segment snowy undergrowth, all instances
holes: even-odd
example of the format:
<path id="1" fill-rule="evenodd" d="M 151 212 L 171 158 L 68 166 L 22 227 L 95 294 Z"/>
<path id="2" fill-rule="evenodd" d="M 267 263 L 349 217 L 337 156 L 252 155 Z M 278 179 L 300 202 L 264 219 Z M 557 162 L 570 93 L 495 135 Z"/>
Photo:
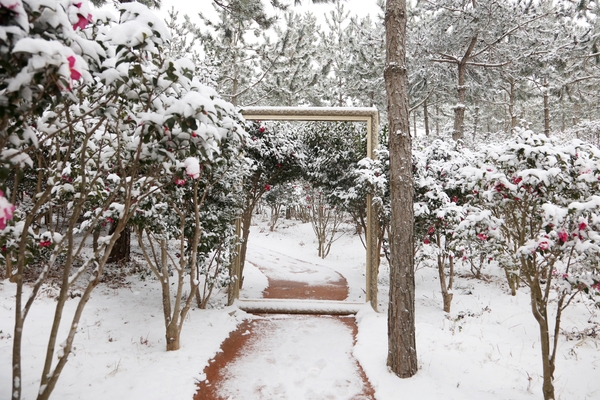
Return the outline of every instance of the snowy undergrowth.
<path id="1" fill-rule="evenodd" d="M 452 313 L 444 314 L 435 269 L 418 268 L 416 283 L 417 341 L 420 369 L 415 377 L 403 381 L 389 373 L 385 365 L 387 340 L 387 266 L 383 262 L 380 273 L 379 313 L 375 313 L 366 305 L 357 318 L 359 331 L 354 353 L 376 391 L 378 400 L 398 399 L 398 392 L 406 399 L 539 399 L 541 391 L 541 363 L 537 327 L 530 312 L 527 288 L 521 288 L 515 297 L 510 296 L 500 271 L 491 266 L 486 270 L 487 280 L 477 281 L 461 270 L 455 285 Z M 196 389 L 195 382 L 202 377 L 202 369 L 216 353 L 221 343 L 247 314 L 224 306 L 226 296 L 224 292 L 215 293 L 208 310 L 192 310 L 183 329 L 181 350 L 169 353 L 164 350 L 164 329 L 158 283 L 149 277 L 144 281 L 135 275 L 129 277 L 126 286 L 114 290 L 103 284 L 95 291 L 85 312 L 76 337 L 75 348 L 52 397 L 65 400 L 121 398 L 142 399 L 191 399 Z M 364 249 L 357 237 L 348 234 L 334 244 L 330 254 L 324 261 L 317 256 L 315 239 L 309 225 L 285 220 L 271 233 L 259 218 L 250 235 L 250 250 L 264 248 L 280 253 L 283 258 L 330 268 L 342 274 L 350 286 L 350 301 L 364 300 Z M 600 323 L 599 311 L 587 307 L 585 301 L 578 301 L 566 310 L 563 328 L 573 340 L 561 337 L 556 375 L 557 399 L 592 399 L 600 397 L 600 382 L 596 379 L 600 365 L 600 340 L 589 335 L 594 324 Z M 55 302 L 50 296 L 44 296 L 37 300 L 25 331 L 24 366 L 24 398 L 35 398 L 46 336 Z M 14 285 L 5 280 L 0 283 L 0 388 L 10 388 L 10 360 L 13 323 Z M 267 284 L 266 277 L 249 263 L 246 267 L 243 297 L 258 297 Z M 69 300 L 67 310 L 71 314 L 76 301 Z"/>
<path id="2" fill-rule="evenodd" d="M 399 393 L 404 393 L 406 399 L 539 399 L 541 395 L 542 370 L 538 327 L 531 314 L 528 288 L 521 288 L 513 298 L 499 270 L 489 267 L 487 280 L 477 280 L 470 277 L 466 268 L 456 280 L 451 314 L 444 314 L 436 269 L 422 267 L 416 271 L 416 323 L 419 370 L 414 378 L 402 380 L 389 373 L 386 367 L 387 347 L 387 304 L 381 300 L 387 298 L 387 286 L 381 285 L 381 281 L 387 281 L 388 268 L 385 264 L 380 274 L 380 311 L 378 315 L 366 306 L 357 316 L 359 332 L 354 354 L 361 364 L 375 389 L 378 400 L 397 399 Z M 600 310 L 594 309 L 582 297 L 565 311 L 562 328 L 567 334 L 561 335 L 555 379 L 557 399 L 600 399 L 600 382 L 596 379 L 600 365 L 600 337 L 598 333 Z"/>
<path id="3" fill-rule="evenodd" d="M 103 284 L 94 293 L 79 325 L 74 348 L 52 398 L 61 399 L 107 399 L 111 398 L 150 399 L 191 399 L 196 390 L 195 382 L 202 378 L 201 374 L 209 359 L 215 355 L 221 343 L 244 317 L 245 312 L 228 308 L 205 310 L 194 309 L 190 312 L 182 334 L 182 347 L 180 351 L 165 352 L 165 334 L 160 299 L 160 285 L 153 279 L 142 281 L 136 276 L 132 276 L 125 287 L 111 289 Z M 44 333 L 48 331 L 56 302 L 52 298 L 44 297 L 38 299 L 24 333 L 23 370 L 24 399 L 35 398 L 47 337 Z M 13 328 L 14 286 L 5 280 L 0 286 L 0 387 L 5 395 L 5 389 L 10 387 L 11 332 Z M 66 309 L 67 316 L 72 315 L 77 300 L 69 300 Z"/>

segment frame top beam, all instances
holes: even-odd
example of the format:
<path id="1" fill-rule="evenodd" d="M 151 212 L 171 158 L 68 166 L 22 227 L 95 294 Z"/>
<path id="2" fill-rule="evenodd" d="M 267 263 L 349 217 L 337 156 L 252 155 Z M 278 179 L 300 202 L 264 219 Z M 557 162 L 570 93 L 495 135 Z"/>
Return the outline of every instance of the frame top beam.
<path id="1" fill-rule="evenodd" d="M 376 108 L 372 107 L 247 107 L 241 109 L 241 114 L 248 120 L 287 120 L 310 121 L 378 121 L 378 112 Z"/>

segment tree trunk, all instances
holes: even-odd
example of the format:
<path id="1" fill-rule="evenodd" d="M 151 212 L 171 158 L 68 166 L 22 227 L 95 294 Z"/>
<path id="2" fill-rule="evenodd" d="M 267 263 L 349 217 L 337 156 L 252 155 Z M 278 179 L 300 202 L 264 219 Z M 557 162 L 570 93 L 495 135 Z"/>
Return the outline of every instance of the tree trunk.
<path id="1" fill-rule="evenodd" d="M 543 386 L 542 388 L 544 400 L 554 400 L 555 396 L 553 383 L 555 366 L 554 360 L 551 356 L 549 331 L 547 309 L 547 304 L 542 293 L 539 280 L 534 277 L 530 277 L 530 291 L 532 312 L 539 326 L 541 343 L 541 351 L 543 371 Z"/>
<path id="2" fill-rule="evenodd" d="M 475 108 L 474 118 L 473 129 L 473 139 L 475 142 L 476 138 L 478 126 L 478 122 L 479 112 L 480 109 L 479 106 L 476 105 Z"/>
<path id="3" fill-rule="evenodd" d="M 471 41 L 461 60 L 457 64 L 457 72 L 458 84 L 457 88 L 458 102 L 454 109 L 455 119 L 454 117 L 453 139 L 456 140 L 462 139 L 464 134 L 464 126 L 466 94 L 466 89 L 465 78 L 467 63 L 470 59 L 473 50 L 477 42 L 478 36 L 471 37 Z M 475 7 L 475 2 L 473 2 L 473 7 Z"/>
<path id="4" fill-rule="evenodd" d="M 409 128 L 406 58 L 406 0 L 387 0 L 385 16 L 386 40 L 386 64 L 384 72 L 388 107 L 390 164 L 391 226 L 390 243 L 391 247 L 390 268 L 390 293 L 388 319 L 388 355 L 387 364 L 395 374 L 402 378 L 412 377 L 418 371 L 416 346 L 414 302 L 415 294 L 413 232 L 414 217 L 413 212 L 413 189 L 411 150 L 412 143 Z"/>
<path id="5" fill-rule="evenodd" d="M 430 135 L 429 123 L 429 119 L 428 108 L 427 100 L 425 100 L 423 105 L 424 119 L 424 125 L 426 137 Z"/>
<path id="6" fill-rule="evenodd" d="M 511 119 L 511 133 L 513 132 L 517 125 L 517 117 L 514 109 L 515 101 L 515 84 L 514 79 L 510 79 L 509 84 L 510 82 L 509 104 L 509 111 Z"/>
<path id="7" fill-rule="evenodd" d="M 22 309 L 23 281 L 22 276 L 20 274 L 16 277 L 17 289 L 15 311 L 15 322 L 13 334 L 13 343 L 12 364 L 13 368 L 12 393 L 11 399 L 20 400 L 21 398 L 22 385 L 20 384 L 22 381 L 22 367 L 21 363 L 22 357 L 21 353 L 22 351 L 22 339 L 24 320 Z M 7 265 L 7 275 L 9 270 Z"/>
<path id="8" fill-rule="evenodd" d="M 166 351 L 176 351 L 180 349 L 180 336 L 181 330 L 179 325 L 173 321 L 169 325 L 166 330 Z"/>
<path id="9" fill-rule="evenodd" d="M 244 268 L 247 249 L 248 240 L 250 231 L 250 227 L 254 206 L 250 205 L 251 206 L 247 206 L 242 215 L 242 234 L 240 250 L 240 255 L 239 253 L 240 261 L 240 269 L 238 278 L 239 280 L 239 288 L 241 289 L 243 285 L 243 268 Z"/>
<path id="10" fill-rule="evenodd" d="M 547 137 L 550 137 L 550 118 L 549 101 L 548 84 L 546 79 L 544 79 L 543 84 L 543 95 L 544 117 L 544 132 Z"/>
<path id="11" fill-rule="evenodd" d="M 130 248 L 131 250 L 130 242 L 131 230 L 129 226 L 125 226 L 111 251 L 107 263 L 124 263 L 130 261 Z M 117 226 L 118 222 L 114 222 L 110 234 L 114 232 L 115 227 Z"/>
<path id="12" fill-rule="evenodd" d="M 438 100 L 436 95 L 435 111 L 436 113 L 435 123 L 436 135 L 438 138 L 440 135 L 440 123 L 439 125 L 440 117 L 440 113 L 439 102 L 436 100 Z"/>
<path id="13" fill-rule="evenodd" d="M 438 254 L 437 259 L 438 273 L 443 302 L 443 309 L 445 313 L 450 313 L 451 307 L 451 303 L 453 298 L 453 294 L 451 291 L 453 283 L 453 270 L 454 270 L 452 257 L 446 255 Z M 445 263 L 448 258 L 450 262 L 450 268 L 448 280 L 448 284 L 446 284 L 445 267 Z M 440 234 L 436 232 L 436 240 L 439 247 L 441 240 Z"/>
<path id="14" fill-rule="evenodd" d="M 466 91 L 465 80 L 466 64 L 459 63 L 458 66 L 458 104 L 455 105 L 454 112 L 454 124 L 452 138 L 456 140 L 462 139 L 464 134 L 465 103 L 466 99 Z"/>

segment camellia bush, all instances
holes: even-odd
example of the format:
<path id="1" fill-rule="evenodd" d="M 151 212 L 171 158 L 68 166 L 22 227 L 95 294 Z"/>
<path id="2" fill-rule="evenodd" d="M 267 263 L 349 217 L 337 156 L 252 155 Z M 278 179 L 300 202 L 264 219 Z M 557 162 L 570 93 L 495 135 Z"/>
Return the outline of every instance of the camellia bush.
<path id="1" fill-rule="evenodd" d="M 16 285 L 11 399 L 20 399 L 23 385 L 21 354 L 26 319 L 42 286 L 49 283 L 49 275 L 58 276 L 59 293 L 39 383 L 38 399 L 48 399 L 70 355 L 80 318 L 94 288 L 99 284 L 110 252 L 129 220 L 138 213 L 140 206 L 172 189 L 178 179 L 198 166 L 197 171 L 191 174 L 188 194 L 203 196 L 207 182 L 200 183 L 200 166 L 230 166 L 229 158 L 236 158 L 245 134 L 237 122 L 239 117 L 230 104 L 219 99 L 216 92 L 194 79 L 195 65 L 189 60 L 168 58 L 163 50 L 168 43 L 169 33 L 164 23 L 141 4 L 129 3 L 121 5 L 119 18 L 99 11 L 95 16 L 85 1 L 1 0 L 2 18 L 0 25 L 0 55 L 3 67 L 0 71 L 0 191 L 0 256 L 7 278 Z M 81 294 L 64 338 L 60 333 L 65 318 L 64 306 L 75 290 Z M 199 200 L 188 215 L 198 224 L 198 214 L 203 203 Z M 198 243 L 203 232 L 185 237 L 188 244 Z M 226 168 L 220 172 L 213 169 L 215 176 L 226 174 Z M 95 244 L 91 252 L 88 247 L 93 236 Z"/>
<path id="2" fill-rule="evenodd" d="M 290 182 L 299 177 L 304 161 L 304 154 L 302 142 L 298 134 L 288 122 L 271 122 L 267 123 L 255 122 L 249 122 L 246 129 L 249 135 L 248 145 L 246 151 L 246 156 L 251 164 L 249 174 L 243 181 L 244 203 L 241 221 L 242 239 L 240 250 L 240 289 L 243 284 L 243 272 L 252 216 L 255 209 L 262 197 L 274 187 L 278 185 Z"/>
<path id="3" fill-rule="evenodd" d="M 415 236 L 420 242 L 416 247 L 416 258 L 423 264 L 432 264 L 438 271 L 444 311 L 450 312 L 453 293 L 455 259 L 462 244 L 461 235 L 457 234 L 458 225 L 465 219 L 468 212 L 468 207 L 463 200 L 461 183 L 458 172 L 461 168 L 469 164 L 472 158 L 471 153 L 466 149 L 457 148 L 457 143 L 448 143 L 440 140 L 436 140 L 426 147 L 413 153 L 413 170 L 415 193 Z"/>
<path id="4" fill-rule="evenodd" d="M 465 193 L 469 193 L 469 201 L 481 211 L 471 214 L 471 222 L 465 222 L 473 236 L 472 241 L 488 242 L 486 249 L 509 274 L 513 292 L 521 283 L 529 288 L 532 313 L 539 326 L 543 371 L 543 393 L 546 400 L 555 399 L 553 379 L 562 313 L 576 295 L 582 293 L 598 306 L 600 293 L 600 150 L 594 146 L 575 139 L 564 143 L 527 131 L 519 131 L 514 139 L 498 145 L 488 146 L 480 152 L 479 165 L 462 168 L 461 174 L 465 181 Z"/>

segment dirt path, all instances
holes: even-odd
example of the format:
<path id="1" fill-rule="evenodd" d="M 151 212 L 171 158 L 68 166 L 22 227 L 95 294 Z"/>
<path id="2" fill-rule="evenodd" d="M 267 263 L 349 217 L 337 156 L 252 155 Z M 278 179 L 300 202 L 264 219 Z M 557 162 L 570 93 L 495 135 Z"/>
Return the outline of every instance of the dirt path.
<path id="1" fill-rule="evenodd" d="M 222 343 L 221 350 L 204 371 L 206 379 L 200 383 L 194 400 L 219 400 L 232 399 L 236 400 L 305 399 L 326 399 L 345 400 L 374 399 L 374 392 L 358 362 L 353 358 L 350 351 L 356 339 L 357 330 L 353 317 L 341 317 L 306 315 L 262 315 L 257 318 L 243 323 Z M 348 294 L 347 281 L 337 273 L 337 279 L 320 284 L 274 278 L 269 268 L 261 268 L 260 262 L 255 264 L 268 277 L 269 287 L 263 291 L 263 298 L 289 299 L 345 300 Z M 294 273 L 311 273 L 310 267 L 304 267 Z"/>

